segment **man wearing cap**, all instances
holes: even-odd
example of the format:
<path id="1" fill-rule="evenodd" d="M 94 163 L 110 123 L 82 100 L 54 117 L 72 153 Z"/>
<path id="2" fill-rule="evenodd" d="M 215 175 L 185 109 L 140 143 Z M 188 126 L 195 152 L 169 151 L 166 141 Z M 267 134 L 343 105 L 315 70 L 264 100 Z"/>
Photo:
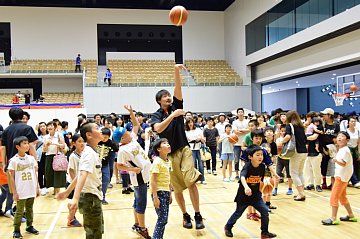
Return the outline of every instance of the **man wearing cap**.
<path id="1" fill-rule="evenodd" d="M 330 156 L 328 148 L 328 146 L 333 145 L 335 144 L 336 136 L 339 131 L 340 131 L 340 127 L 339 124 L 334 123 L 334 110 L 330 108 L 325 108 L 324 110 L 320 112 L 323 116 L 323 119 L 325 123 L 324 126 L 324 134 L 320 135 L 319 143 L 321 148 L 323 149 L 323 158 L 321 164 L 321 172 L 323 177 L 323 181 L 322 188 L 325 189 L 331 189 L 335 179 L 334 176 L 334 172 L 335 168 L 333 163 L 330 160 Z M 328 171 L 331 177 L 331 185 L 327 186 L 326 182 L 326 178 Z"/>
<path id="2" fill-rule="evenodd" d="M 195 213 L 195 217 L 196 229 L 201 229 L 205 228 L 202 217 L 200 213 L 199 198 L 199 193 L 195 183 L 202 178 L 200 172 L 195 169 L 191 150 L 188 143 L 185 132 L 184 120 L 183 99 L 181 85 L 180 69 L 186 71 L 186 68 L 181 64 L 177 64 L 175 67 L 175 83 L 173 100 L 171 94 L 166 90 L 161 90 L 156 94 L 155 98 L 160 107 L 156 112 L 152 114 L 151 123 L 153 130 L 159 134 L 160 138 L 166 138 L 171 146 L 171 152 L 168 156 L 169 160 L 172 162 L 171 181 L 175 194 L 175 198 L 183 214 L 183 228 L 192 229 L 192 224 L 190 215 L 187 212 L 183 195 L 184 189 L 189 189 L 190 196 Z"/>

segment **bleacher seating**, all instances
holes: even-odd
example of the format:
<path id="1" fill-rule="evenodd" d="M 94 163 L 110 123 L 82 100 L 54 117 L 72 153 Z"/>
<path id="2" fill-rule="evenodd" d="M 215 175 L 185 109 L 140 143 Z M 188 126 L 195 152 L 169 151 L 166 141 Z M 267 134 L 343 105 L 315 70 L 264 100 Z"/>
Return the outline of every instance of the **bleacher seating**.
<path id="1" fill-rule="evenodd" d="M 13 60 L 10 65 L 10 73 L 75 73 L 75 60 L 66 60 L 50 59 L 42 60 L 34 59 L 32 60 Z M 84 67 L 93 69 L 93 66 L 97 67 L 97 63 L 96 60 L 82 60 L 81 64 L 83 69 Z"/>
<path id="2" fill-rule="evenodd" d="M 171 60 L 108 60 L 108 66 L 113 74 L 112 79 L 112 84 L 116 86 L 120 85 L 123 86 L 133 86 L 138 85 L 147 86 L 164 85 L 168 85 L 173 84 L 174 71 L 174 67 L 175 61 Z"/>
<path id="3" fill-rule="evenodd" d="M 51 104 L 56 103 L 81 103 L 83 106 L 83 94 L 79 92 L 62 92 L 60 93 L 43 93 L 44 100 L 43 103 L 47 103 Z M 11 104 L 14 93 L 0 93 L 0 104 Z M 20 99 L 20 104 L 24 104 L 24 97 L 23 97 L 21 98 Z"/>
<path id="4" fill-rule="evenodd" d="M 238 74 L 223 60 L 186 60 L 185 63 L 186 66 L 190 71 L 195 81 L 199 85 L 242 85 L 242 80 Z"/>

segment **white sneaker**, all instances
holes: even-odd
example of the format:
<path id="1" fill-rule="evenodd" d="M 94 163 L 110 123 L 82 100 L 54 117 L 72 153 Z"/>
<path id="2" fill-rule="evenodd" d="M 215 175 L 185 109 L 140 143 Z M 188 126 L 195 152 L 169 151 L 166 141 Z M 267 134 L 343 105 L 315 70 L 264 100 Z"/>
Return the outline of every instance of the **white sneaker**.
<path id="1" fill-rule="evenodd" d="M 234 182 L 234 178 L 230 177 L 229 176 L 229 180 L 232 182 Z"/>
<path id="2" fill-rule="evenodd" d="M 352 186 L 355 188 L 360 188 L 360 182 L 359 182 L 355 184 Z"/>
<path id="3" fill-rule="evenodd" d="M 230 179 L 228 178 L 224 178 L 223 181 L 226 182 L 230 182 Z"/>
<path id="4" fill-rule="evenodd" d="M 41 195 L 44 196 L 48 193 L 46 188 L 42 188 L 41 191 Z"/>
<path id="5" fill-rule="evenodd" d="M 217 174 L 217 173 L 214 169 L 212 172 L 215 177 Z"/>
<path id="6" fill-rule="evenodd" d="M 211 174 L 211 170 L 207 170 L 207 173 L 210 174 Z"/>
<path id="7" fill-rule="evenodd" d="M 206 185 L 208 183 L 205 181 L 201 181 L 201 184 Z"/>
<path id="8" fill-rule="evenodd" d="M 11 210 L 9 210 L 5 212 L 4 216 L 12 219 L 13 220 L 14 220 L 14 216 Z"/>

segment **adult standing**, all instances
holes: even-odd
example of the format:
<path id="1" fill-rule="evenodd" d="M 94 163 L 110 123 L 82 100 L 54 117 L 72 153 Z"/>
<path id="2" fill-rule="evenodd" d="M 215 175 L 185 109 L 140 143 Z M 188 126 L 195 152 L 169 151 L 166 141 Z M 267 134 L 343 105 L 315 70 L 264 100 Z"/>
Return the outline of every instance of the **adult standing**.
<path id="1" fill-rule="evenodd" d="M 183 193 L 184 189 L 188 189 L 195 213 L 195 217 L 196 229 L 201 229 L 205 228 L 202 217 L 200 213 L 199 194 L 196 184 L 197 180 L 201 180 L 201 173 L 194 168 L 192 153 L 186 138 L 184 122 L 183 98 L 182 94 L 180 70 L 187 70 L 182 64 L 177 64 L 175 67 L 175 84 L 173 101 L 171 98 L 171 94 L 166 90 L 161 90 L 157 93 L 155 98 L 160 107 L 156 112 L 152 114 L 151 123 L 153 130 L 158 133 L 161 138 L 166 138 L 171 146 L 172 151 L 168 156 L 168 157 L 172 163 L 171 180 L 175 194 L 175 198 L 183 214 L 183 227 L 188 229 L 192 228 L 191 218 L 186 209 Z"/>
<path id="2" fill-rule="evenodd" d="M 296 201 L 305 201 L 304 188 L 304 177 L 303 173 L 305 160 L 307 155 L 305 130 L 301 120 L 297 112 L 295 111 L 290 111 L 286 113 L 287 122 L 286 129 L 286 133 L 284 138 L 282 141 L 282 145 L 287 142 L 291 139 L 292 135 L 294 135 L 296 144 L 295 153 L 290 159 L 289 165 L 290 169 L 290 174 L 298 192 L 298 195 L 293 199 Z"/>
<path id="3" fill-rule="evenodd" d="M 108 86 L 112 85 L 111 84 L 112 73 L 108 67 L 107 70 L 105 74 L 104 83 L 105 83 L 107 79 L 108 82 Z"/>
<path id="4" fill-rule="evenodd" d="M 360 145 L 360 130 L 356 128 L 357 119 L 353 117 L 350 117 L 348 123 L 348 127 L 346 131 L 350 136 L 350 139 L 348 143 L 348 146 L 351 152 L 353 161 L 353 174 L 350 180 L 352 184 L 355 188 L 360 188 L 359 175 L 359 163 L 360 155 L 359 151 Z"/>
<path id="5" fill-rule="evenodd" d="M 329 159 L 336 155 L 330 155 L 329 147 L 334 146 L 336 138 L 338 132 L 340 132 L 340 128 L 339 124 L 334 123 L 334 110 L 330 108 L 327 108 L 320 112 L 323 116 L 323 120 L 325 121 L 324 128 L 324 134 L 320 135 L 319 143 L 320 147 L 323 151 L 323 156 L 321 164 L 321 171 L 323 179 L 322 189 L 330 189 L 335 181 L 334 175 L 335 171 L 335 164 Z M 328 173 L 331 178 L 331 185 L 327 186 L 326 181 L 326 177 Z"/>
<path id="6" fill-rule="evenodd" d="M 29 91 L 27 89 L 24 95 L 25 100 L 25 104 L 30 104 L 31 100 L 31 95 Z"/>
<path id="7" fill-rule="evenodd" d="M 45 122 L 40 122 L 38 125 L 38 141 L 36 145 L 36 150 L 38 162 L 38 180 L 41 191 L 41 195 L 43 195 L 43 196 L 47 194 L 46 182 L 45 175 L 45 164 L 46 156 L 44 151 L 43 153 L 44 141 L 44 137 L 48 134 Z"/>
<path id="8" fill-rule="evenodd" d="M 226 115 L 224 113 L 220 113 L 218 117 L 218 121 L 220 122 L 216 123 L 215 128 L 217 128 L 219 135 L 223 135 L 225 132 L 225 126 L 230 123 L 225 121 L 226 119 Z M 219 157 L 221 157 L 222 145 L 221 141 L 219 144 L 218 142 L 218 147 Z"/>
<path id="9" fill-rule="evenodd" d="M 81 58 L 79 53 L 77 57 L 76 56 L 76 61 L 75 72 L 79 71 L 80 73 L 81 71 Z"/>
<path id="10" fill-rule="evenodd" d="M 21 121 L 23 117 L 24 111 L 18 107 L 14 107 L 9 110 L 9 115 L 13 123 L 5 129 L 1 135 L 2 155 L 3 162 L 5 163 L 5 173 L 7 170 L 8 164 L 10 159 L 18 152 L 14 145 L 13 141 L 16 137 L 23 136 L 27 137 L 30 145 L 29 152 L 30 155 L 37 159 L 35 148 L 38 139 L 32 127 L 25 124 Z M 12 193 L 10 197 L 12 202 L 12 199 Z M 11 203 L 7 204 L 9 205 L 13 204 Z"/>
<path id="11" fill-rule="evenodd" d="M 241 150 L 241 146 L 244 138 L 246 134 L 250 132 L 248 128 L 248 122 L 249 121 L 244 118 L 244 109 L 242 108 L 238 108 L 237 111 L 237 119 L 233 121 L 232 126 L 233 132 L 238 136 L 238 140 L 235 144 L 234 147 L 235 167 L 235 171 L 236 175 L 235 179 L 240 179 L 239 176 L 239 169 Z"/>

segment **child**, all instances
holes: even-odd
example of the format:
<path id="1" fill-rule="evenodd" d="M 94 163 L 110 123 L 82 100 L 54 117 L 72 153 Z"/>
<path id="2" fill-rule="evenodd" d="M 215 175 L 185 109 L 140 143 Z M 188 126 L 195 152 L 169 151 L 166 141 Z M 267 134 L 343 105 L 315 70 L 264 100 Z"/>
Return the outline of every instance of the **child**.
<path id="1" fill-rule="evenodd" d="M 248 127 L 250 131 L 248 134 L 246 134 L 242 143 L 242 149 L 243 151 L 246 150 L 247 147 L 253 144 L 251 136 L 251 132 L 257 129 L 258 129 L 259 125 L 258 121 L 255 119 L 253 119 L 249 121 L 248 126 Z"/>
<path id="2" fill-rule="evenodd" d="M 16 213 L 14 219 L 14 227 L 13 238 L 23 238 L 20 231 L 21 221 L 25 208 L 26 222 L 27 226 L 25 231 L 31 234 L 38 235 L 39 231 L 35 229 L 32 225 L 33 221 L 33 206 L 35 197 L 40 196 L 40 188 L 37 179 L 37 174 L 36 172 L 38 168 L 37 163 L 34 157 L 25 153 L 29 151 L 30 147 L 28 139 L 24 136 L 21 136 L 14 139 L 14 144 L 18 152 L 16 155 L 11 158 L 9 164 L 8 169 L 10 174 L 11 188 L 13 195 L 14 200 L 17 202 L 17 206 Z"/>
<path id="3" fill-rule="evenodd" d="M 220 140 L 219 138 L 219 143 L 222 142 L 221 160 L 223 160 L 223 165 L 222 169 L 223 177 L 223 181 L 226 182 L 235 181 L 233 180 L 235 179 L 231 178 L 232 172 L 232 162 L 234 159 L 234 148 L 233 144 L 230 143 L 228 139 L 230 135 L 232 129 L 232 125 L 228 124 L 225 127 L 225 133 L 221 135 Z M 228 165 L 229 175 L 228 179 L 226 176 L 226 171 Z"/>
<path id="4" fill-rule="evenodd" d="M 68 205 L 69 211 L 75 211 L 78 207 L 83 216 L 83 224 L 86 234 L 86 238 L 102 238 L 102 234 L 104 233 L 104 223 L 101 200 L 103 199 L 101 188 L 102 183 L 101 176 L 102 178 L 101 167 L 101 161 L 96 150 L 98 143 L 103 139 L 101 132 L 96 123 L 89 122 L 81 125 L 80 132 L 81 136 L 87 144 L 82 152 L 80 161 L 79 162 L 79 173 L 76 181 L 75 179 L 64 193 L 72 191 L 76 184 L 76 186 L 73 198 Z M 56 198 L 61 199 L 63 194 L 63 192 Z"/>
<path id="5" fill-rule="evenodd" d="M 261 197 L 262 197 L 260 190 L 259 192 L 260 182 L 263 180 L 265 172 L 265 165 L 262 163 L 263 159 L 263 149 L 257 145 L 253 145 L 246 150 L 248 157 L 250 161 L 246 162 L 240 174 L 240 178 L 238 191 L 234 201 L 237 203 L 236 210 L 229 219 L 226 224 L 224 228 L 225 234 L 228 237 L 233 237 L 232 228 L 237 221 L 248 206 L 252 206 L 261 213 L 261 238 L 271 238 L 276 237 L 276 235 L 268 231 L 269 217 L 268 209 Z"/>
<path id="6" fill-rule="evenodd" d="M 154 151 L 157 156 L 154 159 L 151 169 L 151 188 L 153 201 L 156 212 L 158 216 L 153 235 L 152 239 L 162 239 L 164 234 L 166 224 L 168 223 L 169 206 L 172 202 L 171 189 L 170 179 L 171 163 L 166 156 L 171 152 L 171 148 L 166 138 L 162 138 L 154 142 L 153 147 Z"/>
<path id="7" fill-rule="evenodd" d="M 83 139 L 80 134 L 75 134 L 71 139 L 73 146 L 71 151 L 72 151 L 69 157 L 69 161 L 67 175 L 67 180 L 66 187 L 68 187 L 77 176 L 78 174 L 79 163 L 81 156 L 82 153 L 85 147 L 85 143 Z M 69 209 L 68 221 L 67 226 L 72 227 L 80 227 L 82 226 L 80 222 L 75 218 L 76 210 L 70 211 Z M 73 191 L 69 194 L 68 198 L 72 200 L 74 193 Z"/>
<path id="8" fill-rule="evenodd" d="M 283 178 L 283 173 L 282 173 L 284 169 L 285 168 L 288 181 L 288 190 L 286 194 L 289 195 L 293 195 L 292 184 L 293 183 L 291 178 L 289 166 L 289 162 L 290 158 L 285 157 L 280 154 L 281 152 L 282 146 L 280 146 L 282 141 L 285 136 L 286 130 L 286 124 L 282 124 L 280 127 L 279 132 L 279 138 L 277 138 L 276 143 L 278 152 L 276 168 L 276 173 Z M 274 188 L 272 193 L 273 197 L 277 195 L 278 183 L 276 179 L 274 183 Z"/>
<path id="9" fill-rule="evenodd" d="M 214 120 L 212 117 L 208 117 L 207 120 L 207 126 L 209 127 L 204 130 L 203 135 L 205 138 L 206 142 L 206 146 L 210 148 L 211 154 L 212 172 L 215 176 L 217 175 L 216 168 L 216 156 L 217 146 L 219 138 L 219 134 L 218 129 L 214 127 Z M 206 163 L 207 173 L 211 175 L 210 160 L 207 160 Z"/>
<path id="10" fill-rule="evenodd" d="M 125 128 L 117 128 L 113 134 L 113 138 L 116 142 L 120 142 L 117 165 L 118 169 L 129 171 L 131 183 L 134 187 L 134 202 L 133 206 L 135 223 L 132 228 L 133 230 L 146 239 L 151 238 L 146 227 L 145 229 L 145 213 L 147 201 L 147 184 L 149 181 L 151 163 L 144 151 L 137 140 L 137 134 L 140 126 L 138 121 L 135 116 L 131 106 L 125 105 L 125 109 L 129 111 L 133 125 L 132 132 L 126 131 Z"/>
<path id="11" fill-rule="evenodd" d="M 13 216 L 11 215 L 12 211 L 11 209 L 13 202 L 13 198 L 11 193 L 10 193 L 7 176 L 5 172 L 3 170 L 2 151 L 1 146 L 0 148 L 0 186 L 1 190 L 0 201 L 0 216 L 5 216 L 5 212 L 6 213 L 10 216 Z M 5 200 L 6 200 L 6 202 L 5 211 L 2 211 L 2 206 Z"/>
<path id="12" fill-rule="evenodd" d="M 102 204 L 104 205 L 108 205 L 108 203 L 105 198 L 106 193 L 109 185 L 111 176 L 110 171 L 110 165 L 108 165 L 114 162 L 110 160 L 113 156 L 113 152 L 118 152 L 119 149 L 117 145 L 110 139 L 111 135 L 111 130 L 108 128 L 102 128 L 101 131 L 103 137 L 101 141 L 99 142 L 97 147 L 97 151 L 100 157 L 102 164 L 102 189 L 103 195 Z"/>
<path id="13" fill-rule="evenodd" d="M 318 117 L 313 117 L 312 120 L 311 124 L 307 127 L 306 126 L 306 131 L 305 133 L 307 137 L 308 137 L 314 134 L 315 133 L 319 134 L 323 134 L 323 128 L 321 124 L 322 122 L 320 118 Z M 315 145 L 315 150 L 318 152 L 320 152 L 319 147 L 319 140 L 317 139 L 314 141 Z M 309 141 L 307 141 L 307 150 L 309 146 Z"/>
<path id="14" fill-rule="evenodd" d="M 355 218 L 349 202 L 346 196 L 346 189 L 349 181 L 353 173 L 353 162 L 351 153 L 347 145 L 350 139 L 350 135 L 346 132 L 342 131 L 338 133 L 336 140 L 339 149 L 336 156 L 333 160 L 335 164 L 335 182 L 332 189 L 330 199 L 330 205 L 332 208 L 332 214 L 331 218 L 322 221 L 322 225 L 338 225 L 337 215 L 339 204 L 338 206 L 339 201 L 344 206 L 347 211 L 348 215 L 343 217 L 340 217 L 340 221 L 344 221 L 357 222 L 357 218 Z"/>

